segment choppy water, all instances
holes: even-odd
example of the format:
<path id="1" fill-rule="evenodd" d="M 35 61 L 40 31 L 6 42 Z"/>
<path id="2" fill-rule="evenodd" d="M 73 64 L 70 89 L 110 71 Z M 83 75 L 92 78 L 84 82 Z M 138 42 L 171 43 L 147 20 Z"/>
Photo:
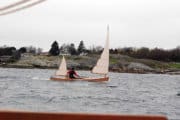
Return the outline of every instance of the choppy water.
<path id="1" fill-rule="evenodd" d="M 82 112 L 101 113 L 136 114 L 155 114 L 166 115 L 169 119 L 174 120 L 180 119 L 180 96 L 176 95 L 180 92 L 180 75 L 174 75 L 148 74 L 137 74 L 115 73 L 110 73 L 109 75 L 111 80 L 108 82 L 98 83 L 82 81 L 68 82 L 64 82 L 52 81 L 48 78 L 55 72 L 54 70 L 36 69 L 20 69 L 0 68 L 0 109 L 16 109 L 36 111 L 45 111 L 68 112 Z M 79 71 L 80 75 L 87 76 L 90 72 L 83 71 Z"/>

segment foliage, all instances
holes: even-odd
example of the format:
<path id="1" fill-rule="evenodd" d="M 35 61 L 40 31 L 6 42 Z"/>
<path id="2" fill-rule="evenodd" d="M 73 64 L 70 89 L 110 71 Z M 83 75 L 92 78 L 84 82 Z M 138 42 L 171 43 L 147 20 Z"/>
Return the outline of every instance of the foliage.
<path id="1" fill-rule="evenodd" d="M 114 58 L 110 56 L 110 62 L 111 64 L 115 64 L 118 63 L 118 59 Z"/>
<path id="2" fill-rule="evenodd" d="M 21 47 L 19 50 L 20 53 L 26 53 L 27 52 L 27 48 L 25 47 Z"/>
<path id="3" fill-rule="evenodd" d="M 90 50 L 86 50 L 88 53 L 93 54 L 99 54 L 103 51 L 103 47 L 99 46 L 93 46 L 88 49 Z"/>
<path id="4" fill-rule="evenodd" d="M 55 56 L 59 55 L 60 52 L 58 43 L 56 42 L 58 41 L 54 41 L 51 46 L 51 49 L 49 50 L 49 54 Z"/>
<path id="5" fill-rule="evenodd" d="M 0 48 L 0 56 L 9 55 L 9 56 L 13 55 L 13 54 L 16 50 L 16 48 L 14 47 L 7 47 L 3 48 Z"/>
<path id="6" fill-rule="evenodd" d="M 83 41 L 81 40 L 78 47 L 78 54 L 80 54 L 87 51 L 86 50 L 86 49 Z"/>
<path id="7" fill-rule="evenodd" d="M 171 63 L 168 65 L 172 68 L 180 69 L 180 63 Z"/>
<path id="8" fill-rule="evenodd" d="M 28 46 L 30 47 L 26 47 L 26 48 L 27 51 L 25 52 L 29 53 L 36 54 L 36 47 L 32 46 Z"/>
<path id="9" fill-rule="evenodd" d="M 72 43 L 70 44 L 63 44 L 60 48 L 61 53 L 64 54 L 77 55 L 77 51 L 74 44 Z"/>
<path id="10" fill-rule="evenodd" d="M 21 57 L 21 53 L 19 51 L 15 51 L 12 56 L 12 59 L 15 61 L 20 59 Z"/>
<path id="11" fill-rule="evenodd" d="M 37 48 L 33 46 L 28 46 L 30 47 L 21 47 L 18 51 L 21 53 L 27 53 L 38 54 L 42 53 L 42 48 Z"/>
<path id="12" fill-rule="evenodd" d="M 61 54 L 68 54 L 69 52 L 68 51 L 69 45 L 67 44 L 63 44 L 60 48 Z"/>
<path id="13" fill-rule="evenodd" d="M 68 49 L 69 53 L 72 55 L 76 55 L 77 53 L 75 46 L 73 43 L 71 43 Z"/>
<path id="14" fill-rule="evenodd" d="M 110 48 L 110 53 L 115 54 L 119 54 L 126 55 L 137 58 L 144 59 L 149 59 L 168 62 L 174 61 L 175 62 L 180 62 L 180 47 L 174 48 L 176 49 L 166 50 L 158 48 L 151 49 L 144 47 L 137 49 L 138 48 L 126 47 L 125 48 L 111 49 Z"/>
<path id="15" fill-rule="evenodd" d="M 0 62 L 4 61 L 2 62 L 13 62 L 20 59 L 21 56 L 19 51 L 17 51 L 15 47 L 6 47 L 4 48 L 0 48 L 0 55 L 1 57 Z"/>

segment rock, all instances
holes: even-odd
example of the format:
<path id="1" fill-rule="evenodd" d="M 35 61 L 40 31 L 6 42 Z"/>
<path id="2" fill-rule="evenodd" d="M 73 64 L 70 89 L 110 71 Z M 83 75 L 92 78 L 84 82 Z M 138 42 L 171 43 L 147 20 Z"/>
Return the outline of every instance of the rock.
<path id="1" fill-rule="evenodd" d="M 80 66 L 80 64 L 74 61 L 69 60 L 67 63 L 67 66 L 68 68 L 75 67 L 75 69 L 79 67 L 77 66 Z"/>
<path id="2" fill-rule="evenodd" d="M 38 59 L 37 60 L 33 60 L 32 63 L 34 65 L 45 66 L 47 64 L 45 62 Z"/>
<path id="3" fill-rule="evenodd" d="M 142 70 L 149 71 L 153 71 L 154 69 L 144 64 L 140 63 L 131 62 L 127 67 L 128 69 L 133 70 Z"/>

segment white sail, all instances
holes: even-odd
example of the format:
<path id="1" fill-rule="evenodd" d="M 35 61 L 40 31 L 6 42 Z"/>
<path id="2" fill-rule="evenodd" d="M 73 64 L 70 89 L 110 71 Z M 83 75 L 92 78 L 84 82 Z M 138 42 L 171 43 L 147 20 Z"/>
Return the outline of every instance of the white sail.
<path id="1" fill-rule="evenodd" d="M 63 55 L 63 58 L 58 70 L 56 71 L 56 75 L 64 76 L 67 75 L 67 68 L 66 61 Z"/>
<path id="2" fill-rule="evenodd" d="M 107 74 L 109 70 L 108 71 L 109 67 L 109 25 L 107 28 L 107 34 L 106 43 L 103 51 L 100 58 L 98 60 L 96 66 L 94 66 L 93 70 L 92 68 L 92 73 L 103 74 Z"/>

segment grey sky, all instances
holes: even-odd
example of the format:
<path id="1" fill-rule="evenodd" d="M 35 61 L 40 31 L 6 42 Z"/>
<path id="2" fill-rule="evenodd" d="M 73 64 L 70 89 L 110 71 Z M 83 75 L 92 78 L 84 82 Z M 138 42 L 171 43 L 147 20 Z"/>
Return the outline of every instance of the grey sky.
<path id="1" fill-rule="evenodd" d="M 86 47 L 94 45 L 99 45 L 103 46 L 105 41 L 107 24 L 111 25 L 110 26 L 110 47 L 126 47 L 130 46 L 135 47 L 141 47 L 143 46 L 152 48 L 157 47 L 168 49 L 170 48 L 174 48 L 180 44 L 180 0 L 48 0 L 43 3 L 28 9 L 4 16 L 0 16 L 0 46 L 6 45 L 19 47 L 24 46 L 28 46 L 32 45 L 37 47 L 41 47 L 45 51 L 49 50 L 50 46 L 54 40 L 57 40 L 60 45 L 64 43 L 75 43 L 76 47 L 78 45 L 80 40 L 84 40 Z M 0 6 L 5 5 L 5 2 L 0 1 Z"/>

